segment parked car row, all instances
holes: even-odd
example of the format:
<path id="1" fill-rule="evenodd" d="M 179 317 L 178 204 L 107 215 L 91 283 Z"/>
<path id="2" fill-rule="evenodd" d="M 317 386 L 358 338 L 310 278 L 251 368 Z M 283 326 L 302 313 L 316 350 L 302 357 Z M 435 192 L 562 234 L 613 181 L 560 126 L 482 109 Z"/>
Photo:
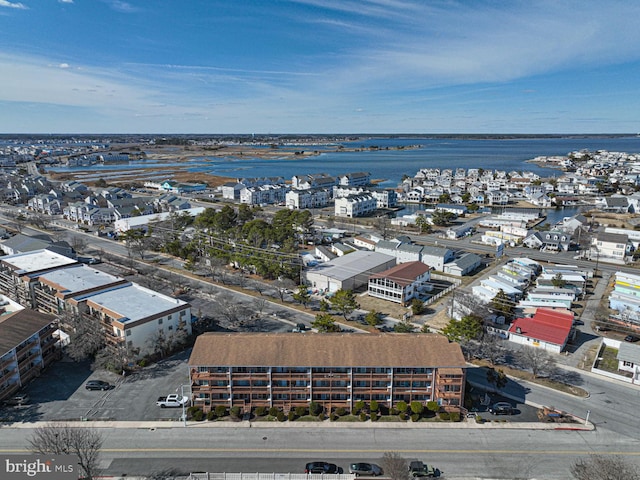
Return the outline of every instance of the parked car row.
<path id="1" fill-rule="evenodd" d="M 323 461 L 317 461 L 313 462 L 310 462 L 305 465 L 305 474 L 343 474 L 344 472 L 343 468 L 338 466 L 335 464 Z M 384 474 L 383 469 L 379 466 L 375 464 L 363 462 L 357 462 L 355 463 L 351 463 L 349 467 L 349 473 L 358 476 L 380 476 Z"/>

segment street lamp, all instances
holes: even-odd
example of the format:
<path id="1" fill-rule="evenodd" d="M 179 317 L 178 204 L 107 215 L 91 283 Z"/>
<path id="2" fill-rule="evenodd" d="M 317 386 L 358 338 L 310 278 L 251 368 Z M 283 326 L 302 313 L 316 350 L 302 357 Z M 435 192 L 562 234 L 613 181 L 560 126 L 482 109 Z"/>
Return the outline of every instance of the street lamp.
<path id="1" fill-rule="evenodd" d="M 182 414 L 183 426 L 186 427 L 187 425 L 186 407 L 187 401 L 184 401 L 185 395 L 185 388 L 186 386 L 189 390 L 190 389 L 190 385 L 180 385 L 181 396 L 182 406 Z"/>

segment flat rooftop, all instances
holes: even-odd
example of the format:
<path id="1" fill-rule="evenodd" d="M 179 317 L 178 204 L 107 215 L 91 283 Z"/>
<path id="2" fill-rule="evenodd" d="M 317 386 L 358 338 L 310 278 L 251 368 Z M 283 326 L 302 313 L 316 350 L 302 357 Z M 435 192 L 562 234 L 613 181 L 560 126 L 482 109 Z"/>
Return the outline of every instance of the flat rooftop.
<path id="1" fill-rule="evenodd" d="M 15 269 L 17 274 L 28 274 L 32 272 L 42 271 L 48 269 L 59 268 L 79 263 L 75 259 L 44 249 L 30 252 L 21 253 L 2 257 L 1 261 Z"/>
<path id="2" fill-rule="evenodd" d="M 161 314 L 166 311 L 181 307 L 188 306 L 187 302 L 164 295 L 136 284 L 131 284 L 95 294 L 86 298 L 89 304 L 102 307 L 120 315 L 119 321 L 124 323 L 137 321 L 152 316 Z"/>
<path id="3" fill-rule="evenodd" d="M 106 288 L 112 285 L 118 284 L 127 281 L 121 278 L 84 265 L 75 265 L 67 268 L 63 268 L 45 273 L 39 276 L 39 280 L 55 288 L 60 292 L 70 295 L 77 294 L 98 289 L 102 286 Z"/>

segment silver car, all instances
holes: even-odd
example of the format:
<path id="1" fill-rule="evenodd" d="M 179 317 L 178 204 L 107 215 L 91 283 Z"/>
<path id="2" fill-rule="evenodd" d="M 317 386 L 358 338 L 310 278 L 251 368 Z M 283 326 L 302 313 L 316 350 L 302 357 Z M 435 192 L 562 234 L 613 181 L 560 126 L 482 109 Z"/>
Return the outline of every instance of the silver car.
<path id="1" fill-rule="evenodd" d="M 349 472 L 357 476 L 363 475 L 364 476 L 379 476 L 384 474 L 383 469 L 379 466 L 375 464 L 367 463 L 359 462 L 361 463 L 354 463 L 350 464 L 349 468 Z"/>

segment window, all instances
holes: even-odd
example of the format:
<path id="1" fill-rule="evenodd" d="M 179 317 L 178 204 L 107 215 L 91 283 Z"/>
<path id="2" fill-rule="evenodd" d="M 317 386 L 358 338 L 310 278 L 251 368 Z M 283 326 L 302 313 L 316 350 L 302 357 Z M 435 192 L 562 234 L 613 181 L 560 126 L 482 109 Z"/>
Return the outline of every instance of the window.
<path id="1" fill-rule="evenodd" d="M 130 329 L 127 329 L 126 332 L 126 336 L 131 336 L 132 333 Z"/>
<path id="2" fill-rule="evenodd" d="M 163 318 L 159 318 L 158 320 L 158 324 L 160 325 L 163 324 Z"/>

